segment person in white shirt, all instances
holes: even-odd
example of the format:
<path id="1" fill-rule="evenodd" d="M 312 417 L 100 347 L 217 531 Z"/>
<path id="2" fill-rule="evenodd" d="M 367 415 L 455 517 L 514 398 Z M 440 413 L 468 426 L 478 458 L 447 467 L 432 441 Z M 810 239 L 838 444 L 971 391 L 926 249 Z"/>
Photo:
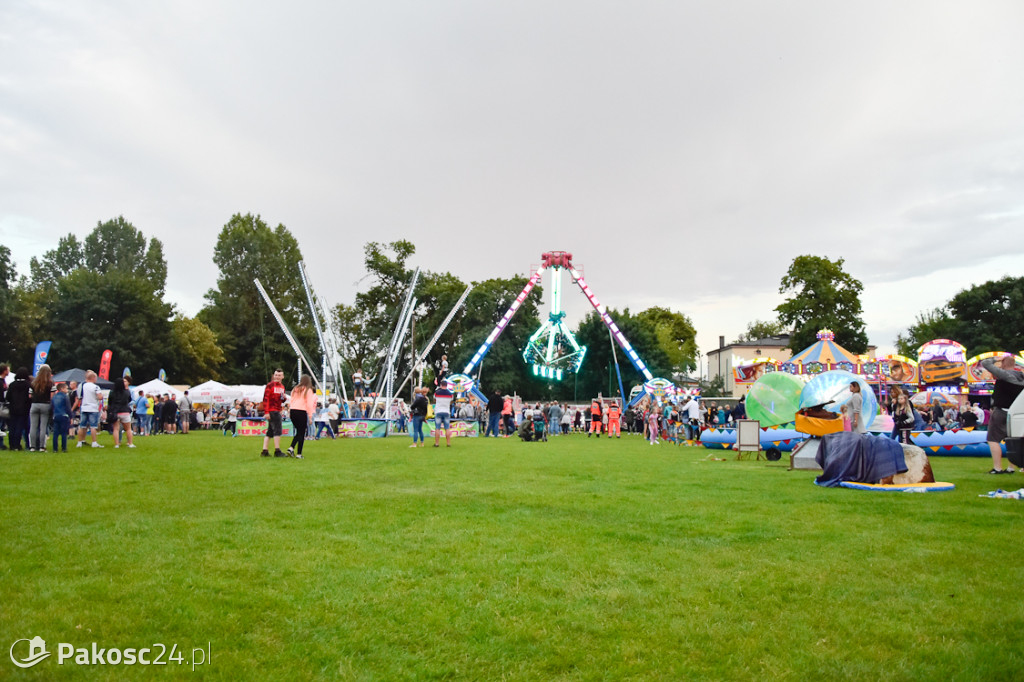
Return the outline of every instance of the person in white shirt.
<path id="1" fill-rule="evenodd" d="M 96 383 L 97 374 L 90 369 L 86 374 L 85 382 L 78 389 L 78 397 L 80 401 L 80 408 L 81 414 L 76 447 L 83 447 L 86 431 L 91 430 L 92 448 L 98 448 L 104 447 L 97 442 L 97 436 L 99 428 L 100 414 L 103 404 L 103 398 L 101 390 Z"/>
<path id="2" fill-rule="evenodd" d="M 340 408 L 336 401 L 336 398 L 331 398 L 327 409 L 328 413 L 328 419 L 331 427 L 335 434 L 338 434 L 338 430 L 340 414 Z"/>
<path id="3" fill-rule="evenodd" d="M 691 398 L 685 407 L 689 440 L 695 440 L 699 434 L 700 414 L 699 402 L 697 398 Z"/>
<path id="4" fill-rule="evenodd" d="M 224 434 L 226 435 L 229 430 L 232 432 L 232 437 L 237 436 L 236 427 L 237 429 L 237 422 L 239 414 L 239 402 L 235 400 L 228 412 L 228 417 L 224 424 Z"/>

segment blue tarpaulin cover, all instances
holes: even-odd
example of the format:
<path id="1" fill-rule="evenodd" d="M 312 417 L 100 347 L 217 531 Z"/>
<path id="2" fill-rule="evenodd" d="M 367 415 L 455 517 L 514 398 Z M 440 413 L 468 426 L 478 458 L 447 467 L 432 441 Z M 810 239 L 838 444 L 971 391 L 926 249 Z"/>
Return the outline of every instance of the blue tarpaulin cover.
<path id="1" fill-rule="evenodd" d="M 850 432 L 839 432 L 824 436 L 815 458 L 823 473 L 814 480 L 816 485 L 827 487 L 838 487 L 840 482 L 847 481 L 865 483 L 877 483 L 881 479 L 908 471 L 900 444 L 888 438 Z"/>

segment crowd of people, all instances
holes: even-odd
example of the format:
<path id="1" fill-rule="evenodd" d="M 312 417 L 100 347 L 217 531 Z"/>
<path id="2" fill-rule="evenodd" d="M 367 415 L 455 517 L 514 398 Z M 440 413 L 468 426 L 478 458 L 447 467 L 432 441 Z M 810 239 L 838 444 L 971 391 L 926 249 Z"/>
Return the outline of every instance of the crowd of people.
<path id="1" fill-rule="evenodd" d="M 115 448 L 136 448 L 135 437 L 159 434 L 188 433 L 193 419 L 193 407 L 187 391 L 176 399 L 169 394 L 157 395 L 140 391 L 134 397 L 129 388 L 132 380 L 130 376 L 116 377 L 107 393 L 98 386 L 96 371 L 87 371 L 83 382 L 54 380 L 51 368 L 44 363 L 32 377 L 26 367 L 17 368 L 9 385 L 6 381 L 11 369 L 0 363 L 0 427 L 7 431 L 7 444 L 0 439 L 0 448 L 16 451 L 45 452 L 49 446 L 53 452 L 67 452 L 69 436 L 77 447 L 85 447 L 87 437 L 91 448 L 102 448 L 96 437 L 101 430 L 112 433 Z"/>
<path id="2" fill-rule="evenodd" d="M 118 377 L 106 394 L 98 387 L 96 372 L 88 371 L 83 382 L 55 382 L 49 365 L 42 365 L 33 377 L 25 367 L 18 368 L 8 384 L 9 366 L 0 364 L 0 427 L 7 429 L 7 445 L 0 437 L 0 449 L 46 451 L 49 440 L 53 452 L 67 452 L 69 436 L 77 447 L 104 447 L 96 441 L 99 430 L 110 430 L 115 447 L 135 448 L 135 438 L 160 434 L 188 433 L 192 425 L 220 425 L 225 435 L 236 435 L 239 420 L 259 417 L 268 422 L 261 455 L 269 456 L 271 439 L 276 457 L 303 458 L 304 441 L 339 437 L 340 419 L 391 419 L 397 432 L 411 431 L 413 448 L 425 446 L 424 423 L 434 417 L 434 447 L 440 447 L 441 433 L 450 448 L 452 420 L 476 422 L 484 437 L 517 437 L 526 442 L 547 442 L 549 437 L 585 432 L 588 437 L 642 435 L 652 446 L 665 441 L 678 444 L 697 441 L 703 429 L 728 426 L 747 416 L 743 397 L 731 406 L 686 395 L 658 403 L 648 397 L 624 409 L 619 399 L 594 398 L 588 406 L 555 401 L 526 403 L 495 391 L 483 405 L 471 396 L 457 397 L 446 378 L 447 366 L 443 367 L 431 397 L 429 387 L 416 387 L 411 404 L 395 398 L 387 408 L 383 401 L 365 399 L 366 382 L 359 372 L 355 400 L 347 404 L 318 399 L 310 375 L 303 375 L 289 393 L 284 387 L 284 370 L 276 369 L 259 404 L 244 399 L 204 412 L 194 407 L 186 390 L 178 397 L 130 391 L 131 377 Z M 983 361 L 996 380 L 991 407 L 933 399 L 928 405 L 915 406 L 912 394 L 898 386 L 891 387 L 882 408 L 893 418 L 892 438 L 910 444 L 912 432 L 985 426 L 994 464 L 990 473 L 1013 473 L 1013 468 L 1002 468 L 1001 442 L 1006 436 L 1006 410 L 1024 387 L 1024 374 L 1016 369 L 1012 356 Z M 852 398 L 841 410 L 845 430 L 866 432 L 859 383 L 851 383 Z M 285 418 L 293 424 L 292 442 L 284 452 L 279 447 Z"/>

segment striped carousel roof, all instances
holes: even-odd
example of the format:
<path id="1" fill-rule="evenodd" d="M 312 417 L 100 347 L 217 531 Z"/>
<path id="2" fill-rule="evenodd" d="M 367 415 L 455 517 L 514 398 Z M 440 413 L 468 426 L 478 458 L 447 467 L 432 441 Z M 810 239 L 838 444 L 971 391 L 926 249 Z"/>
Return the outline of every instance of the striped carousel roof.
<path id="1" fill-rule="evenodd" d="M 822 330 L 816 335 L 819 341 L 790 358 L 788 362 L 801 362 L 805 364 L 811 362 L 830 363 L 844 362 L 858 363 L 858 357 L 840 346 L 834 340 L 834 334 L 828 330 Z"/>

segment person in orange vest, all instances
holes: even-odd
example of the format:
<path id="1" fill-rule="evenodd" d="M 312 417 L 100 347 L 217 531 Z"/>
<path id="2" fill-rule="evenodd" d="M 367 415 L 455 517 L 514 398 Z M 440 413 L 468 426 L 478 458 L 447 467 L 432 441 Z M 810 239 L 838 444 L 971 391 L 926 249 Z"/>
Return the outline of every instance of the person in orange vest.
<path id="1" fill-rule="evenodd" d="M 594 398 L 590 409 L 591 413 L 591 423 L 590 430 L 588 433 L 588 438 L 594 433 L 596 432 L 599 439 L 601 434 L 602 414 L 602 408 L 600 398 Z"/>
<path id="2" fill-rule="evenodd" d="M 608 427 L 607 434 L 609 438 L 614 434 L 616 438 L 621 438 L 620 432 L 621 418 L 621 414 L 619 405 L 617 401 L 613 401 L 609 407 L 608 412 Z"/>

